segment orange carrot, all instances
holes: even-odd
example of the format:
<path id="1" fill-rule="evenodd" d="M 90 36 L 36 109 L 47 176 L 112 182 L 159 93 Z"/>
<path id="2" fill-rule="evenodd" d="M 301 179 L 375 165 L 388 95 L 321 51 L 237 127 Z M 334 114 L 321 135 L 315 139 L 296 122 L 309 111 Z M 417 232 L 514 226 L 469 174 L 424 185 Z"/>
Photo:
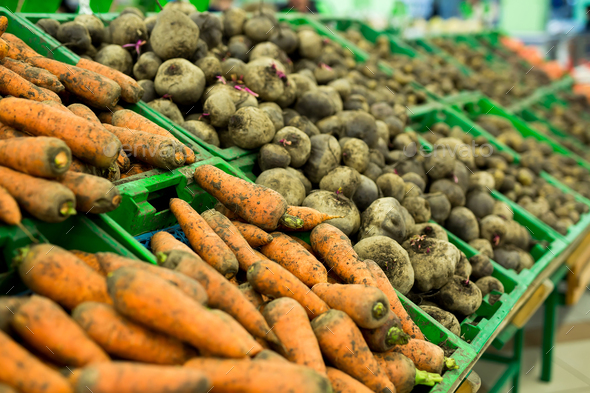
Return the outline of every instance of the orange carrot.
<path id="1" fill-rule="evenodd" d="M 121 148 L 121 144 L 117 137 L 104 129 L 72 114 L 68 114 L 63 111 L 38 102 L 16 98 L 5 98 L 0 101 L 0 121 L 9 126 L 23 130 L 34 135 L 56 137 L 64 141 L 70 148 L 73 155 L 90 164 L 100 168 L 108 168 L 115 162 Z"/>
<path id="2" fill-rule="evenodd" d="M 389 380 L 385 372 L 379 365 L 364 340 L 360 331 L 351 318 L 343 312 L 338 310 L 330 310 L 312 321 L 311 325 L 316 336 L 323 354 L 339 369 L 360 381 L 376 392 L 395 393 L 395 387 Z"/>
<path id="3" fill-rule="evenodd" d="M 263 305 L 265 301 L 259 293 L 255 291 L 250 283 L 246 282 L 246 283 L 241 284 L 237 287 L 246 298 L 248 300 L 258 309 Z"/>
<path id="4" fill-rule="evenodd" d="M 246 221 L 234 212 L 230 210 L 222 204 L 219 202 L 217 202 L 214 207 L 217 211 L 221 213 L 228 218 L 233 221 L 245 222 Z"/>
<path id="5" fill-rule="evenodd" d="M 264 339 L 258 338 L 255 339 L 240 323 L 229 314 L 221 310 L 217 309 L 212 309 L 209 311 L 217 316 L 228 325 L 233 333 L 239 335 L 243 343 L 252 348 L 256 348 L 256 354 L 265 348 L 268 348 L 268 345 Z M 276 340 L 276 344 L 280 344 L 278 340 Z M 201 355 L 205 356 L 205 353 L 201 353 Z"/>
<path id="6" fill-rule="evenodd" d="M 335 368 L 327 367 L 327 375 L 331 382 L 334 393 L 369 393 L 374 392 L 362 383 L 355 379 L 349 375 Z"/>
<path id="7" fill-rule="evenodd" d="M 300 227 L 301 222 L 298 220 L 292 221 L 291 216 L 286 215 L 287 203 L 281 194 L 269 188 L 246 181 L 226 173 L 212 165 L 202 165 L 195 170 L 194 177 L 199 186 L 217 199 L 225 206 L 238 214 L 252 224 L 266 230 L 275 230 L 280 222 L 288 226 Z"/>
<path id="8" fill-rule="evenodd" d="M 329 309 L 328 305 L 322 300 L 295 276 L 278 264 L 264 261 L 255 263 L 248 269 L 247 276 L 248 281 L 257 292 L 274 298 L 285 297 L 289 297 L 298 301 L 305 308 L 310 320 L 325 312 Z"/>
<path id="9" fill-rule="evenodd" d="M 6 32 L 8 25 L 8 20 L 6 16 L 0 16 L 0 37 Z"/>
<path id="10" fill-rule="evenodd" d="M 128 362 L 112 362 L 90 366 L 78 371 L 80 375 L 76 378 L 75 391 L 79 393 L 85 390 L 98 393 L 141 392 L 145 393 L 168 392 L 177 392 L 206 393 L 213 387 L 204 372 L 176 366 L 152 365 Z"/>
<path id="11" fill-rule="evenodd" d="M 96 254 L 88 253 L 83 251 L 77 250 L 69 250 L 69 252 L 76 256 L 79 259 L 85 263 L 95 271 L 101 275 L 106 277 L 106 273 L 103 271 Z"/>
<path id="12" fill-rule="evenodd" d="M 44 104 L 53 107 L 53 108 L 61 110 L 64 113 L 68 115 L 71 115 L 72 113 L 66 106 L 61 103 L 54 101 L 50 100 L 46 100 L 41 102 Z"/>
<path id="13" fill-rule="evenodd" d="M 261 361 L 284 362 L 288 363 L 289 361 L 281 355 L 269 349 L 265 349 L 259 353 L 255 356 L 252 359 L 256 361 Z"/>
<path id="14" fill-rule="evenodd" d="M 142 116 L 129 110 L 119 110 L 114 113 L 111 120 L 113 126 L 123 127 L 127 127 L 133 130 L 136 130 L 173 139 L 179 143 L 181 142 L 168 131 Z M 188 147 L 183 145 L 186 158 L 186 164 L 189 165 L 195 162 L 196 158 L 193 150 Z"/>
<path id="15" fill-rule="evenodd" d="M 5 383 L 23 393 L 73 393 L 73 389 L 65 378 L 57 371 L 53 370 L 44 364 L 11 339 L 11 338 L 0 330 L 0 365 L 0 382 Z"/>
<path id="16" fill-rule="evenodd" d="M 14 296 L 13 297 L 7 296 L 2 296 L 0 299 L 0 330 L 6 333 L 11 336 L 14 336 L 15 333 L 11 325 L 14 316 L 22 304 L 28 301 L 28 297 Z"/>
<path id="17" fill-rule="evenodd" d="M 187 252 L 196 255 L 196 254 L 189 246 L 175 238 L 175 237 L 168 232 L 164 231 L 160 231 L 153 235 L 150 241 L 150 246 L 151 250 L 154 255 L 163 254 L 168 255 L 171 251 L 178 250 Z"/>
<path id="18" fill-rule="evenodd" d="M 116 161 L 117 165 L 119 166 L 120 170 L 124 172 L 128 171 L 131 167 L 131 162 L 129 157 L 126 152 L 122 149 L 121 149 L 118 157 Z"/>
<path id="19" fill-rule="evenodd" d="M 55 93 L 61 93 L 65 88 L 56 76 L 45 70 L 40 68 L 34 67 L 23 61 L 16 60 L 9 58 L 0 59 L 0 64 L 8 69 L 9 69 L 28 81 L 42 88 L 53 91 Z"/>
<path id="20" fill-rule="evenodd" d="M 279 298 L 269 303 L 265 308 L 263 314 L 265 318 L 281 342 L 284 354 L 289 361 L 312 368 L 322 374 L 326 374 L 326 367 L 316 338 L 309 322 L 306 311 L 297 301 L 290 298 Z"/>
<path id="21" fill-rule="evenodd" d="M 252 248 L 257 248 L 264 245 L 269 244 L 274 238 L 269 234 L 256 226 L 238 221 L 230 221 L 238 230 L 243 237 L 248 243 Z"/>
<path id="22" fill-rule="evenodd" d="M 263 255 L 278 263 L 293 274 L 309 287 L 319 283 L 325 283 L 327 280 L 327 272 L 325 267 L 301 245 L 287 235 L 277 232 L 271 234 L 273 238 L 272 242 L 260 248 Z"/>
<path id="23" fill-rule="evenodd" d="M 376 286 L 375 280 L 365 264 L 359 259 L 357 254 L 352 247 L 350 240 L 344 233 L 334 226 L 325 223 L 317 225 L 312 231 L 310 237 L 311 245 L 321 259 L 322 257 L 325 264 L 338 275 L 341 279 L 350 284 L 363 284 L 372 286 Z"/>
<path id="24" fill-rule="evenodd" d="M 7 57 L 10 51 L 10 47 L 7 42 L 0 38 L 0 60 L 2 60 Z"/>
<path id="25" fill-rule="evenodd" d="M 311 245 L 307 243 L 303 240 L 300 238 L 295 236 L 289 235 L 291 238 L 305 248 L 309 253 L 315 257 L 316 257 L 315 252 L 311 246 Z"/>
<path id="26" fill-rule="evenodd" d="M 396 345 L 406 345 L 410 338 L 410 336 L 403 331 L 400 320 L 393 312 L 389 312 L 385 323 L 379 327 L 374 329 L 360 329 L 366 342 L 370 349 L 375 352 L 384 352 L 388 351 Z"/>
<path id="27" fill-rule="evenodd" d="M 12 325 L 22 338 L 34 348 L 48 358 L 61 364 L 69 366 L 81 367 L 90 364 L 110 361 L 108 355 L 88 337 L 82 328 L 64 312 L 62 308 L 52 301 L 41 296 L 33 295 L 26 303 L 21 306 L 13 318 Z"/>
<path id="28" fill-rule="evenodd" d="M 103 271 L 108 275 L 118 269 L 124 267 L 129 267 L 146 271 L 156 275 L 173 284 L 186 295 L 195 301 L 207 305 L 208 297 L 204 287 L 195 280 L 184 275 L 155 265 L 117 255 L 109 252 L 96 253 L 96 255 Z"/>
<path id="29" fill-rule="evenodd" d="M 216 270 L 206 263 L 202 261 L 200 257 L 192 252 L 188 253 L 180 250 L 170 251 L 169 255 L 158 254 L 159 261 L 164 267 L 172 269 L 189 277 L 200 283 L 205 289 L 209 298 L 208 305 L 226 312 L 232 316 L 246 328 L 253 336 L 267 340 L 275 343 L 279 342 L 275 335 L 267 324 L 255 305 L 251 303 L 247 297 L 241 292 L 239 288 L 231 283 Z"/>
<path id="30" fill-rule="evenodd" d="M 87 174 L 68 171 L 57 179 L 58 182 L 71 190 L 76 196 L 76 206 L 80 212 L 97 214 L 109 212 L 116 209 L 122 201 L 119 190 L 108 180 L 95 176 Z"/>
<path id="31" fill-rule="evenodd" d="M 170 209 L 178 221 L 192 248 L 209 264 L 227 278 L 231 278 L 237 273 L 239 266 L 237 258 L 231 250 L 199 214 L 186 202 L 177 198 L 172 198 L 170 201 Z"/>
<path id="32" fill-rule="evenodd" d="M 77 306 L 72 312 L 72 317 L 86 332 L 90 337 L 110 354 L 120 358 L 155 364 L 182 364 L 195 354 L 176 339 L 157 333 L 137 324 L 118 314 L 112 306 L 103 303 L 91 302 L 86 302 Z"/>
<path id="33" fill-rule="evenodd" d="M 71 163 L 71 152 L 67 145 L 62 141 L 56 138 L 48 137 L 38 137 L 36 138 L 13 138 L 5 140 L 0 140 L 0 165 L 34 176 L 54 178 L 60 175 L 67 171 Z"/>
<path id="34" fill-rule="evenodd" d="M 9 225 L 17 225 L 21 224 L 22 219 L 22 215 L 20 210 L 16 201 L 13 197 L 4 187 L 0 186 L 0 222 L 3 222 Z"/>
<path id="35" fill-rule="evenodd" d="M 417 369 L 437 374 L 441 374 L 445 366 L 450 369 L 457 367 L 453 358 L 446 358 L 443 349 L 436 345 L 424 340 L 412 339 L 405 345 L 394 346 L 393 351 L 404 355 L 410 359 L 413 362 Z"/>
<path id="36" fill-rule="evenodd" d="M 400 301 L 396 292 L 388 278 L 379 266 L 378 264 L 371 260 L 365 260 L 366 265 L 373 275 L 375 279 L 377 288 L 378 288 L 387 296 L 392 310 L 400 319 L 403 330 L 412 338 L 424 340 L 424 336 L 408 314 Z"/>
<path id="37" fill-rule="evenodd" d="M 279 392 L 302 393 L 325 393 L 331 391 L 329 382 L 326 377 L 309 368 L 287 362 L 234 360 L 235 359 L 193 358 L 186 363 L 185 367 L 202 371 L 209 377 L 214 387 L 213 391 L 220 393 L 275 393 Z"/>
<path id="38" fill-rule="evenodd" d="M 54 92 L 37 86 L 17 74 L 11 70 L 0 65 L 0 94 L 23 98 L 38 101 L 52 100 L 61 103 L 61 99 Z"/>
<path id="39" fill-rule="evenodd" d="M 287 213 L 302 220 L 304 225 L 300 228 L 292 229 L 285 226 L 281 226 L 279 230 L 285 230 L 310 231 L 318 225 L 323 222 L 331 219 L 338 218 L 342 218 L 342 216 L 334 216 L 319 212 L 315 209 L 307 207 L 299 206 L 289 206 L 287 209 Z"/>
<path id="40" fill-rule="evenodd" d="M 261 347 L 251 349 L 238 332 L 232 331 L 231 327 L 220 318 L 186 295 L 179 289 L 167 281 L 149 272 L 132 268 L 124 267 L 117 270 L 107 277 L 107 281 L 109 292 L 113 299 L 115 307 L 121 314 L 149 328 L 174 337 L 214 356 L 238 358 L 253 356 L 260 351 Z"/>
<path id="41" fill-rule="evenodd" d="M 132 78 L 114 69 L 91 60 L 81 58 L 77 64 L 78 67 L 95 72 L 103 76 L 114 80 L 121 88 L 121 98 L 125 101 L 131 103 L 136 103 L 140 101 L 144 93 L 143 88 Z"/>
<path id="42" fill-rule="evenodd" d="M 79 117 L 83 118 L 92 123 L 96 125 L 102 126 L 102 124 L 96 115 L 91 109 L 86 106 L 82 104 L 75 103 L 68 106 L 67 108 L 70 112 Z"/>
<path id="43" fill-rule="evenodd" d="M 104 124 L 104 123 L 113 125 L 112 122 L 112 117 L 116 111 L 123 110 L 124 108 L 119 105 L 117 105 L 113 107 L 107 107 L 107 111 L 106 111 L 99 113 L 98 117 L 100 121 Z"/>
<path id="44" fill-rule="evenodd" d="M 16 130 L 13 128 L 8 126 L 1 123 L 0 124 L 0 140 L 23 137 L 28 137 L 29 135 Z"/>
<path id="45" fill-rule="evenodd" d="M 0 166 L 0 186 L 5 188 L 19 204 L 23 208 L 32 215 L 43 221 L 50 222 L 62 222 L 71 215 L 76 213 L 75 208 L 75 196 L 70 190 L 58 183 L 39 178 L 34 177 Z"/>
<path id="46" fill-rule="evenodd" d="M 8 52 L 6 56 L 16 60 L 22 60 L 24 61 L 31 57 L 38 57 L 42 56 L 31 48 L 19 38 L 12 34 L 8 33 L 4 33 L 1 38 L 8 43 Z"/>
<path id="47" fill-rule="evenodd" d="M 14 262 L 18 267 L 19 274 L 24 284 L 36 293 L 49 298 L 68 309 L 72 309 L 84 301 L 95 301 L 113 304 L 107 292 L 105 279 L 82 261 L 67 251 L 57 246 L 46 244 L 36 244 L 19 249 L 19 254 Z"/>
<path id="48" fill-rule="evenodd" d="M 398 393 L 410 393 L 416 385 L 434 386 L 434 384 L 442 381 L 442 377 L 438 374 L 422 371 L 417 369 L 410 359 L 400 353 L 390 352 L 386 353 L 374 353 L 375 357 L 386 372 L 389 378 L 394 384 Z"/>

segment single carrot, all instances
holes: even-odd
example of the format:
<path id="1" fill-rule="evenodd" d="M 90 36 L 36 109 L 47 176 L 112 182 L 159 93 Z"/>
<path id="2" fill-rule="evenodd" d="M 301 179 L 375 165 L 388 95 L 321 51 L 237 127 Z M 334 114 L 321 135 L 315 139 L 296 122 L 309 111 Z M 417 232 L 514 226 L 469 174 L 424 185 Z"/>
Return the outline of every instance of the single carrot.
<path id="1" fill-rule="evenodd" d="M 86 252 L 78 250 L 69 250 L 69 252 L 76 256 L 79 259 L 85 263 L 95 271 L 101 275 L 106 277 L 106 273 L 103 271 L 96 254 Z"/>
<path id="2" fill-rule="evenodd" d="M 387 297 L 389 301 L 391 309 L 399 318 L 403 329 L 411 338 L 424 340 L 425 339 L 423 334 L 418 327 L 413 321 L 403 306 L 396 292 L 388 278 L 376 262 L 369 260 L 365 260 L 366 265 L 373 275 L 375 279 L 377 288 L 379 288 Z"/>
<path id="3" fill-rule="evenodd" d="M 311 245 L 305 242 L 305 241 L 298 237 L 297 236 L 289 235 L 291 238 L 305 248 L 309 253 L 315 257 L 316 257 L 315 252 L 311 246 Z"/>
<path id="4" fill-rule="evenodd" d="M 259 360 L 255 361 L 228 359 L 202 358 L 193 358 L 186 363 L 184 367 L 203 371 L 210 379 L 216 393 L 275 393 L 279 392 L 302 393 L 327 393 L 331 391 L 329 382 L 326 377 L 306 367 L 286 362 L 279 362 Z"/>
<path id="5" fill-rule="evenodd" d="M 208 377 L 201 371 L 175 366 L 145 364 L 129 362 L 112 362 L 90 366 L 78 371 L 80 375 L 76 378 L 75 393 L 87 392 L 100 393 L 138 392 L 147 393 L 176 392 L 207 393 L 212 387 Z"/>
<path id="6" fill-rule="evenodd" d="M 27 80 L 11 70 L 5 67 L 0 65 L 0 94 L 29 99 L 30 100 L 40 101 L 51 100 L 61 103 L 61 99 L 54 92 L 37 86 Z"/>
<path id="7" fill-rule="evenodd" d="M 102 124 L 96 115 L 91 109 L 84 105 L 79 103 L 75 103 L 68 106 L 67 108 L 70 112 L 79 117 L 83 118 L 88 121 L 96 125 L 102 126 Z"/>
<path id="8" fill-rule="evenodd" d="M 31 175 L 31 176 L 53 178 L 58 176 L 64 173 L 68 170 L 71 163 L 71 151 L 67 145 L 62 141 L 56 138 L 48 137 L 37 137 L 35 138 L 13 138 L 5 140 L 0 140 L 0 165 Z"/>
<path id="9" fill-rule="evenodd" d="M 34 67 L 23 61 L 16 60 L 9 58 L 0 59 L 0 65 L 14 72 L 23 78 L 36 85 L 45 89 L 53 91 L 55 93 L 61 93 L 65 88 L 56 76 L 45 70 L 40 68 Z"/>
<path id="10" fill-rule="evenodd" d="M 296 277 L 277 263 L 264 261 L 253 264 L 247 271 L 247 277 L 248 281 L 257 292 L 274 298 L 285 297 L 289 297 L 295 299 L 305 308 L 310 320 L 329 310 L 329 306 Z"/>
<path id="11" fill-rule="evenodd" d="M 20 392 L 27 393 L 73 393 L 73 389 L 65 378 L 57 371 L 53 370 L 44 364 L 11 339 L 11 338 L 0 330 L 0 365 L 0 381 L 7 384 Z"/>
<path id="12" fill-rule="evenodd" d="M 162 334 L 154 332 L 122 316 L 110 305 L 94 302 L 86 302 L 77 306 L 72 312 L 72 317 L 85 331 L 88 336 L 97 343 L 108 353 L 119 358 L 149 363 L 162 364 L 182 364 L 191 357 L 194 356 L 194 352 L 177 340 Z"/>
<path id="13" fill-rule="evenodd" d="M 61 364 L 69 366 L 81 367 L 90 364 L 110 361 L 109 356 L 89 338 L 81 327 L 54 302 L 44 297 L 33 295 L 26 303 L 21 306 L 15 315 L 12 324 L 14 328 L 25 341 L 48 358 Z"/>
<path id="14" fill-rule="evenodd" d="M 194 178 L 198 185 L 217 199 L 225 206 L 238 214 L 252 224 L 266 230 L 275 230 L 280 222 L 288 226 L 300 227 L 301 222 L 297 220 L 293 221 L 291 216 L 286 215 L 287 203 L 283 196 L 277 192 L 269 188 L 249 182 L 226 173 L 211 165 L 203 165 L 195 169 Z"/>
<path id="15" fill-rule="evenodd" d="M 113 114 L 111 122 L 113 126 L 123 127 L 127 127 L 133 130 L 136 130 L 173 139 L 180 143 L 174 135 L 168 131 L 142 116 L 129 110 L 118 110 Z M 188 147 L 183 145 L 186 159 L 186 164 L 189 165 L 195 162 L 196 158 L 193 150 Z"/>
<path id="16" fill-rule="evenodd" d="M 221 213 L 228 218 L 233 221 L 245 222 L 243 218 L 242 218 L 236 213 L 230 210 L 222 204 L 218 201 L 214 207 L 215 209 L 216 210 Z"/>
<path id="17" fill-rule="evenodd" d="M 124 109 L 121 105 L 117 105 L 113 107 L 107 107 L 107 111 L 102 112 L 98 114 L 98 117 L 100 121 L 104 124 L 105 123 L 113 125 L 112 122 L 112 117 L 116 111 L 122 110 Z"/>
<path id="18" fill-rule="evenodd" d="M 319 283 L 325 283 L 327 280 L 327 272 L 325 267 L 301 245 L 287 235 L 279 232 L 275 232 L 271 234 L 274 239 L 270 243 L 261 247 L 262 254 L 274 261 L 278 263 L 293 274 L 309 287 Z"/>
<path id="19" fill-rule="evenodd" d="M 19 204 L 23 208 L 32 215 L 41 220 L 47 222 L 62 222 L 71 215 L 76 213 L 75 208 L 75 196 L 70 190 L 58 183 L 43 179 L 34 177 L 0 166 L 0 186 L 4 187 L 14 198 Z"/>
<path id="20" fill-rule="evenodd" d="M 16 201 L 13 197 L 4 187 L 0 186 L 0 222 L 3 222 L 9 225 L 17 225 L 21 224 L 22 219 L 22 215 L 20 210 Z"/>
<path id="21" fill-rule="evenodd" d="M 8 126 L 1 123 L 0 124 L 0 140 L 15 138 L 27 137 L 31 135 L 29 135 L 16 130 L 13 128 Z"/>
<path id="22" fill-rule="evenodd" d="M 14 262 L 18 268 L 19 274 L 24 284 L 36 293 L 49 298 L 68 309 L 72 309 L 79 304 L 85 301 L 96 301 L 111 304 L 113 303 L 108 294 L 105 279 L 82 261 L 67 251 L 57 246 L 46 244 L 35 244 L 18 250 L 19 254 Z"/>
<path id="23" fill-rule="evenodd" d="M 349 375 L 335 368 L 327 367 L 327 375 L 330 380 L 334 393 L 369 393 L 374 392 L 365 385 Z"/>
<path id="24" fill-rule="evenodd" d="M 268 244 L 273 241 L 273 237 L 269 234 L 256 226 L 238 221 L 230 221 L 238 230 L 242 236 L 248 243 L 252 248 L 257 248 L 264 245 Z"/>
<path id="25" fill-rule="evenodd" d="M 370 349 L 375 352 L 384 352 L 388 351 L 396 345 L 406 345 L 410 338 L 409 335 L 403 332 L 399 318 L 392 312 L 389 312 L 385 323 L 379 327 L 374 329 L 365 329 L 361 328 L 361 331 L 366 342 Z"/>
<path id="26" fill-rule="evenodd" d="M 376 329 L 385 323 L 390 310 L 389 303 L 386 296 L 378 288 L 357 284 L 337 284 L 321 283 L 313 286 L 311 290 L 315 293 L 332 308 L 345 312 L 352 318 L 359 327 L 369 329 Z"/>
<path id="27" fill-rule="evenodd" d="M 285 357 L 290 361 L 313 369 L 322 374 L 326 374 L 326 367 L 322 357 L 318 342 L 311 327 L 306 311 L 296 300 L 289 298 L 280 298 L 270 302 L 265 308 L 263 314 L 269 325 L 273 326 L 273 330 L 280 340 Z"/>
<path id="28" fill-rule="evenodd" d="M 28 301 L 28 297 L 14 296 L 0 296 L 0 330 L 12 336 L 14 332 L 11 323 L 14 316 L 22 304 Z"/>
<path id="29" fill-rule="evenodd" d="M 164 231 L 160 231 L 153 235 L 150 241 L 150 246 L 152 253 L 156 256 L 160 254 L 168 255 L 171 251 L 178 250 L 187 252 L 192 254 L 197 255 L 189 246 L 175 238 L 173 235 L 168 232 Z"/>
<path id="30" fill-rule="evenodd" d="M 117 165 L 119 166 L 120 170 L 124 172 L 128 171 L 131 167 L 131 162 L 128 155 L 127 154 L 122 148 L 116 161 Z"/>
<path id="31" fill-rule="evenodd" d="M 91 60 L 81 58 L 77 64 L 78 67 L 95 72 L 103 76 L 114 80 L 121 88 L 121 98 L 125 101 L 131 103 L 136 103 L 140 101 L 144 93 L 144 89 L 132 78 L 114 69 Z"/>
<path id="32" fill-rule="evenodd" d="M 220 318 L 192 299 L 171 283 L 149 272 L 133 268 L 125 267 L 118 269 L 107 277 L 107 282 L 109 293 L 113 299 L 116 310 L 125 316 L 149 328 L 174 337 L 190 344 L 199 349 L 216 356 L 239 358 L 253 356 L 260 351 L 262 347 L 252 348 L 248 346 L 238 332 L 232 331 L 231 327 Z"/>
<path id="33" fill-rule="evenodd" d="M 8 33 L 4 33 L 2 36 L 3 40 L 8 43 L 9 50 L 6 56 L 13 59 L 18 60 L 24 61 L 31 57 L 40 57 L 41 55 L 28 46 L 24 41 L 12 34 Z"/>
<path id="34" fill-rule="evenodd" d="M 6 16 L 0 16 L 0 37 L 6 32 L 8 25 L 8 20 Z"/>
<path id="35" fill-rule="evenodd" d="M 375 353 L 374 355 L 377 360 L 395 386 L 398 393 L 410 393 L 416 385 L 434 386 L 434 384 L 442 381 L 442 377 L 438 374 L 431 373 L 416 369 L 413 362 L 405 356 L 400 353 L 392 352 L 386 353 Z"/>
<path id="36" fill-rule="evenodd" d="M 300 206 L 289 206 L 287 209 L 287 214 L 291 215 L 300 219 L 303 221 L 303 226 L 300 228 L 292 229 L 286 226 L 282 226 L 278 229 L 288 231 L 292 230 L 303 231 L 310 231 L 318 225 L 325 221 L 336 218 L 342 218 L 342 216 L 335 216 L 322 213 L 312 208 Z"/>
<path id="37" fill-rule="evenodd" d="M 59 138 L 65 142 L 76 157 L 99 168 L 108 168 L 115 162 L 121 148 L 121 143 L 116 136 L 100 127 L 74 115 L 38 102 L 15 98 L 0 99 L 0 121 L 7 125 L 27 132 L 37 136 L 47 136 Z"/>
<path id="38" fill-rule="evenodd" d="M 275 343 L 279 342 L 262 315 L 237 286 L 231 283 L 216 270 L 205 262 L 197 255 L 180 250 L 175 250 L 166 255 L 162 253 L 158 253 L 158 259 L 162 266 L 183 274 L 199 282 L 205 289 L 209 298 L 208 305 L 226 312 L 232 316 L 240 323 L 254 336 Z"/>
<path id="39" fill-rule="evenodd" d="M 76 206 L 81 212 L 97 214 L 109 212 L 116 209 L 121 202 L 122 198 L 118 189 L 109 181 L 100 177 L 82 173 L 68 171 L 57 179 L 58 182 L 71 190 L 76 196 Z"/>
<path id="40" fill-rule="evenodd" d="M 25 60 L 33 66 L 45 69 L 59 78 L 60 82 L 65 86 L 68 91 L 76 95 L 83 101 L 92 106 L 100 108 L 116 105 L 121 93 L 121 88 L 116 82 L 97 73 L 74 66 L 67 65 L 58 61 L 42 57 L 30 57 Z"/>
<path id="41" fill-rule="evenodd" d="M 385 372 L 379 365 L 364 340 L 360 331 L 351 318 L 344 312 L 337 310 L 330 310 L 312 321 L 311 325 L 316 336 L 323 354 L 339 369 L 360 381 L 375 392 L 392 393 L 396 392 L 394 385 L 390 382 Z"/>
<path id="42" fill-rule="evenodd" d="M 170 201 L 170 209 L 178 221 L 192 248 L 204 260 L 227 278 L 233 277 L 237 272 L 239 268 L 238 260 L 232 251 L 226 244 L 197 212 L 186 202 L 177 198 L 172 198 Z"/>
<path id="43" fill-rule="evenodd" d="M 173 284 L 186 295 L 195 301 L 201 304 L 207 304 L 208 297 L 204 287 L 195 280 L 177 272 L 148 263 L 128 258 L 109 252 L 96 253 L 96 255 L 103 271 L 108 275 L 113 272 L 122 267 L 129 267 L 146 271 L 156 275 L 161 278 Z"/>
<path id="44" fill-rule="evenodd" d="M 363 261 L 359 259 L 357 254 L 352 247 L 350 240 L 344 233 L 334 226 L 324 223 L 317 226 L 311 231 L 310 238 L 311 245 L 319 257 L 323 259 L 325 264 L 339 276 L 345 282 L 351 284 L 363 284 L 372 286 L 376 286 L 375 280 Z"/>
<path id="45" fill-rule="evenodd" d="M 259 309 L 265 302 L 260 294 L 257 292 L 255 290 L 250 283 L 246 282 L 246 283 L 241 284 L 237 287 L 246 298 L 248 300 L 254 305 L 256 309 Z"/>
<path id="46" fill-rule="evenodd" d="M 7 57 L 10 51 L 10 47 L 8 43 L 1 38 L 0 39 L 0 60 L 2 60 Z"/>
<path id="47" fill-rule="evenodd" d="M 273 351 L 273 350 L 268 349 L 264 349 L 251 359 L 257 361 L 263 361 L 282 362 L 289 363 L 289 361 L 284 357 L 278 353 Z"/>
<path id="48" fill-rule="evenodd" d="M 405 345 L 394 346 L 393 351 L 404 355 L 410 359 L 418 369 L 432 373 L 441 374 L 445 366 L 449 369 L 458 368 L 455 363 L 454 359 L 445 357 L 443 349 L 436 345 L 424 340 L 412 339 Z"/>

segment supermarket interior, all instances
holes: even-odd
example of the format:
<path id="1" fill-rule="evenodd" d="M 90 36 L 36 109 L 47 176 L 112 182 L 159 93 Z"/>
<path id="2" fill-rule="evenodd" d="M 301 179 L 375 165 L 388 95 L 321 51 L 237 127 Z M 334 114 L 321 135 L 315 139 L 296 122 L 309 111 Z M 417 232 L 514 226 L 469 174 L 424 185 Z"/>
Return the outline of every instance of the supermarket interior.
<path id="1" fill-rule="evenodd" d="M 590 40 L 590 0 L 0 0 L 0 393 L 478 393 L 590 393 Z"/>

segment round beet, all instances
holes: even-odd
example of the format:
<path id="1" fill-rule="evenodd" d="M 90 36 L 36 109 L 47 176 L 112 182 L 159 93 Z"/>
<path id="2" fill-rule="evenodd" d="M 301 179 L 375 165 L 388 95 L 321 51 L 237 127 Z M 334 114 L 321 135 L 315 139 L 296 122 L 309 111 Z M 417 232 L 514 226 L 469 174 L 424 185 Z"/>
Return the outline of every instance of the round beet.
<path id="1" fill-rule="evenodd" d="M 482 302 L 482 294 L 480 289 L 471 281 L 463 279 L 462 277 L 454 276 L 446 285 L 442 287 L 437 295 L 437 301 L 443 308 L 453 313 L 463 316 L 467 316 L 473 314 L 480 306 Z"/>
<path id="2" fill-rule="evenodd" d="M 257 161 L 259 166 L 262 171 L 265 171 L 274 168 L 286 168 L 291 163 L 291 158 L 287 150 L 283 146 L 275 144 L 267 144 L 262 146 L 259 152 Z"/>
<path id="3" fill-rule="evenodd" d="M 477 219 L 473 213 L 468 209 L 464 207 L 456 207 L 451 210 L 450 215 L 446 221 L 445 226 L 448 230 L 463 240 L 468 242 L 479 237 L 480 232 Z"/>
<path id="4" fill-rule="evenodd" d="M 489 257 L 484 254 L 477 254 L 468 259 L 471 265 L 471 278 L 474 280 L 478 280 L 484 277 L 491 276 L 494 269 Z"/>

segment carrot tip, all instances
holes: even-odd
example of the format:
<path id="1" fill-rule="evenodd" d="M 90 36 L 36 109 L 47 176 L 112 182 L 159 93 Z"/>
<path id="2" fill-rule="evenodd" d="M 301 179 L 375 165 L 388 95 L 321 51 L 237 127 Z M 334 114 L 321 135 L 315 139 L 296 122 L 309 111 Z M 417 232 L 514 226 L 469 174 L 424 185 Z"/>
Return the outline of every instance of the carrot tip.
<path id="1" fill-rule="evenodd" d="M 300 218 L 286 213 L 282 216 L 280 221 L 282 225 L 291 229 L 298 229 L 303 227 L 304 223 L 304 221 Z"/>
<path id="2" fill-rule="evenodd" d="M 67 166 L 69 161 L 68 156 L 65 151 L 60 151 L 55 157 L 54 162 L 56 167 L 58 168 L 62 168 Z"/>
<path id="3" fill-rule="evenodd" d="M 122 198 L 120 195 L 116 195 L 112 200 L 112 204 L 115 206 L 119 206 L 120 202 L 121 204 Z"/>
<path id="4" fill-rule="evenodd" d="M 445 357 L 445 364 L 446 368 L 450 370 L 459 368 L 460 367 L 456 364 L 455 359 Z"/>
<path id="5" fill-rule="evenodd" d="M 389 311 L 389 309 L 384 306 L 382 302 L 378 302 L 373 306 L 372 313 L 373 317 L 378 320 L 384 317 Z"/>
<path id="6" fill-rule="evenodd" d="M 386 340 L 386 344 L 390 346 L 399 345 L 405 345 L 409 342 L 410 336 L 397 327 L 393 326 L 395 327 L 390 328 L 387 334 Z"/>
<path id="7" fill-rule="evenodd" d="M 59 210 L 60 215 L 64 216 L 75 215 L 76 213 L 76 211 L 72 202 L 68 201 L 63 204 L 62 205 Z"/>
<path id="8" fill-rule="evenodd" d="M 431 373 L 421 370 L 416 369 L 415 385 L 420 385 L 433 386 L 437 383 L 442 382 L 443 378 L 439 374 Z"/>

